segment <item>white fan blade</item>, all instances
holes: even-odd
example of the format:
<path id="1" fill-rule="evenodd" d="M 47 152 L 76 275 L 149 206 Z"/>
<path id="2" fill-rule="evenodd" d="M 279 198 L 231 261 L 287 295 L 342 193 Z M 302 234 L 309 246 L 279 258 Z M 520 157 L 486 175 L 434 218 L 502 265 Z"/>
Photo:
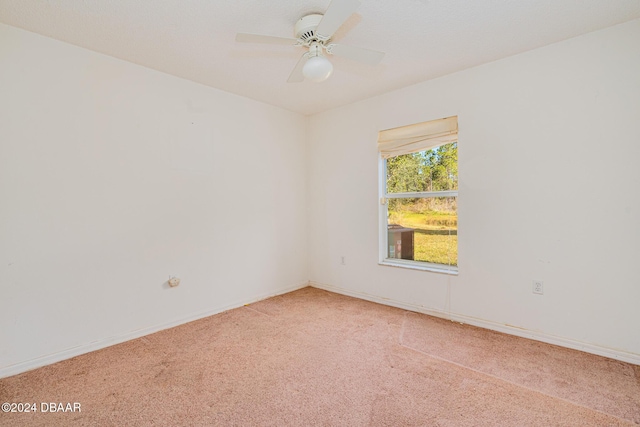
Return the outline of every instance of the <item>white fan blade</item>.
<path id="1" fill-rule="evenodd" d="M 329 6 L 319 24 L 315 32 L 316 35 L 320 35 L 326 39 L 330 38 L 335 32 L 357 9 L 360 6 L 361 0 L 332 0 Z"/>
<path id="2" fill-rule="evenodd" d="M 308 51 L 302 56 L 291 73 L 287 81 L 289 83 L 299 83 L 304 81 L 304 76 L 302 72 L 303 67 L 307 60 L 309 55 Z"/>
<path id="3" fill-rule="evenodd" d="M 335 44 L 330 44 L 327 48 L 327 53 L 343 57 L 370 65 L 377 65 L 383 58 L 385 54 L 384 52 L 376 51 L 347 45 Z"/>
<path id="4" fill-rule="evenodd" d="M 236 42 L 257 43 L 277 44 L 286 45 L 296 45 L 298 42 L 298 40 L 293 38 L 288 38 L 273 36 L 260 35 L 244 33 L 238 33 L 236 36 Z"/>

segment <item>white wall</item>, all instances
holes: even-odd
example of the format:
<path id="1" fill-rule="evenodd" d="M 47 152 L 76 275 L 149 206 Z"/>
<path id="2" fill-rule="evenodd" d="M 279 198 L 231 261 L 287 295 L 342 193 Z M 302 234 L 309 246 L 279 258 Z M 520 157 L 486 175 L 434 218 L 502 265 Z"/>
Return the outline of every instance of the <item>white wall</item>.
<path id="1" fill-rule="evenodd" d="M 305 117 L 0 24 L 0 373 L 1 377 L 197 317 L 306 284 L 308 277 L 307 259 L 305 142 L 307 121 Z M 182 278 L 181 286 L 169 290 L 166 283 L 170 274 Z"/>
<path id="2" fill-rule="evenodd" d="M 457 318 L 464 321 L 567 345 L 640 363 L 640 280 L 637 273 L 640 257 L 640 167 L 640 20 L 631 22 L 383 95 L 366 101 L 312 116 L 309 129 L 310 279 L 319 286 L 362 297 Z M 454 115 L 459 117 L 459 273 L 457 277 L 378 265 L 378 164 L 375 138 L 380 130 Z M 544 280 L 544 296 L 531 294 L 532 279 Z M 340 266 L 340 255 L 346 256 L 346 266 Z"/>

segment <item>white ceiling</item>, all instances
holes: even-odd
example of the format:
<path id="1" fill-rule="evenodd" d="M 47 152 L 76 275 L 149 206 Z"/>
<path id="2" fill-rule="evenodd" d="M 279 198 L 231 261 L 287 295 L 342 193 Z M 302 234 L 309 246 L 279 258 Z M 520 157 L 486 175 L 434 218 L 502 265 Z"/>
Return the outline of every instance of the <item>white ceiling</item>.
<path id="1" fill-rule="evenodd" d="M 293 37 L 293 25 L 300 17 L 312 12 L 321 13 L 328 7 L 330 0 L 52 0 L 0 0 L 0 22 L 34 32 L 190 80 L 305 114 L 311 114 L 525 51 L 640 17 L 640 0 L 364 0 L 358 10 L 335 35 L 333 41 L 387 52 L 383 62 L 375 67 L 358 64 L 343 58 L 329 57 L 334 65 L 334 75 L 324 83 L 286 84 L 289 74 L 304 50 L 290 46 L 235 43 L 236 31 L 288 37 Z"/>

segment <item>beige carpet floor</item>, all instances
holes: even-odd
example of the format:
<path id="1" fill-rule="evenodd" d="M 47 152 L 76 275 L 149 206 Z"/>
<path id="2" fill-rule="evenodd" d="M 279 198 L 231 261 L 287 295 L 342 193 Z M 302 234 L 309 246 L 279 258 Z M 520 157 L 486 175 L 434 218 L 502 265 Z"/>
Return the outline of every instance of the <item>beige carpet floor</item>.
<path id="1" fill-rule="evenodd" d="M 19 375 L 0 380 L 0 402 L 36 402 L 37 413 L 0 413 L 0 426 L 421 426 L 640 426 L 640 367 L 622 362 L 452 322 L 310 288 L 286 294 Z M 40 412 L 41 402 L 80 402 L 81 412 Z"/>

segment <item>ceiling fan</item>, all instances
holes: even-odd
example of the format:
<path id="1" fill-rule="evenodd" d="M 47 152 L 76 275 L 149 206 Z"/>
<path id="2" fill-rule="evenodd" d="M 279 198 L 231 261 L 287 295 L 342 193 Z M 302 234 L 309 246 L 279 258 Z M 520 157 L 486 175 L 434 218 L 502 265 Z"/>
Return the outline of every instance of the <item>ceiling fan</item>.
<path id="1" fill-rule="evenodd" d="M 298 20 L 294 28 L 294 38 L 290 38 L 242 33 L 237 33 L 236 42 L 279 44 L 305 47 L 309 50 L 304 53 L 288 78 L 287 82 L 292 83 L 303 82 L 305 78 L 315 82 L 321 82 L 325 80 L 332 74 L 333 66 L 329 60 L 325 57 L 325 53 L 343 57 L 371 65 L 377 65 L 382 59 L 385 53 L 377 51 L 333 43 L 331 42 L 331 38 L 338 29 L 359 7 L 361 0 L 332 0 L 324 15 L 320 14 L 313 14 L 307 15 Z"/>

